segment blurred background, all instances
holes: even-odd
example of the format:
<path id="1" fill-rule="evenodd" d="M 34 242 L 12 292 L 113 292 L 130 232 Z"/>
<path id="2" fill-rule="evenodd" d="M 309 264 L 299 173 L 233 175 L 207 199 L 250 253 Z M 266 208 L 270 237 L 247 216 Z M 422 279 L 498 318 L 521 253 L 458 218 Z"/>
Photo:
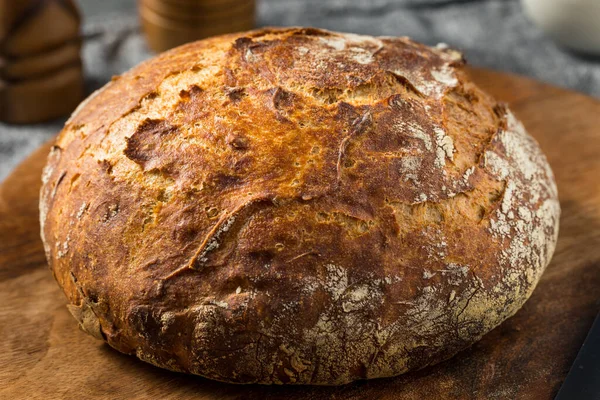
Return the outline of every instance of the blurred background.
<path id="1" fill-rule="evenodd" d="M 600 97 L 600 58 L 595 55 L 600 48 L 600 0 L 310 0 L 256 0 L 256 26 L 279 26 L 300 25 L 373 35 L 408 36 L 427 44 L 445 43 L 464 52 L 469 64 L 524 75 L 556 85 L 583 92 L 591 96 Z M 83 90 L 86 95 L 105 84 L 113 76 L 121 73 L 153 55 L 141 28 L 137 0 L 76 0 L 81 16 L 81 57 L 83 64 Z M 59 131 L 67 118 L 62 117 L 49 122 L 12 124 L 0 122 L 0 182 L 28 154 Z M 0 107 L 9 107 L 10 99 L 0 100 Z M 0 96 L 6 82 L 0 76 Z M 186 0 L 167 0 L 176 4 Z M 16 0 L 0 0 L 8 4 Z M 0 53 L 0 69 L 3 61 Z"/>

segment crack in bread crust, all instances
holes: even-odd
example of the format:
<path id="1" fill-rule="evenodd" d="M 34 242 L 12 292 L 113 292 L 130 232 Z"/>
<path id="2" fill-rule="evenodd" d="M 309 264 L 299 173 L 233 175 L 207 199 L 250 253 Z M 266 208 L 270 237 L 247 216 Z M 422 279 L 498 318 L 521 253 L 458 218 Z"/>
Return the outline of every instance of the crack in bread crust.
<path id="1" fill-rule="evenodd" d="M 163 368 L 239 383 L 338 385 L 359 379 L 393 376 L 445 360 L 471 344 L 516 312 L 530 295 L 554 252 L 560 211 L 552 172 L 539 148 L 508 109 L 474 86 L 463 69 L 463 56 L 451 49 L 431 48 L 405 38 L 371 37 L 305 28 L 272 28 L 191 43 L 151 59 L 111 82 L 76 111 L 59 136 L 44 172 L 40 203 L 42 237 L 51 268 L 83 329 L 121 351 Z"/>

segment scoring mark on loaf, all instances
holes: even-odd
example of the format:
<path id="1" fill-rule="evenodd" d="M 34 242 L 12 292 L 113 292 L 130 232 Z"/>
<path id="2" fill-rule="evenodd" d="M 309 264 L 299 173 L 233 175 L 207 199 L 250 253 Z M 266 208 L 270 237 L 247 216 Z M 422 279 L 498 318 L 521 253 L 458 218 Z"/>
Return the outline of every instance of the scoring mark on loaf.
<path id="1" fill-rule="evenodd" d="M 220 245 L 221 236 L 225 234 L 232 226 L 236 219 L 235 215 L 230 215 L 221 219 L 205 239 L 197 253 L 190 262 L 191 269 L 198 269 L 204 266 L 208 259 L 207 255 L 210 252 L 217 249 Z"/>
<path id="2" fill-rule="evenodd" d="M 348 146 L 351 140 L 356 136 L 363 134 L 368 128 L 372 126 L 373 120 L 371 112 L 367 109 L 362 116 L 358 117 L 352 122 L 350 127 L 350 131 L 346 137 L 344 137 L 340 143 L 338 151 L 338 156 L 336 165 L 336 169 L 337 181 L 339 182 L 342 172 L 342 165 L 345 155 Z"/>
<path id="3" fill-rule="evenodd" d="M 253 215 L 263 209 L 274 205 L 273 199 L 259 197 L 246 200 L 231 211 L 223 214 L 210 230 L 202 239 L 200 245 L 188 263 L 166 276 L 163 280 L 167 280 L 172 278 L 187 270 L 201 270 L 206 267 L 220 265 L 226 261 L 226 257 L 236 244 L 235 238 L 243 227 Z M 218 250 L 221 254 L 221 259 L 214 255 Z M 227 237 L 235 237 L 228 241 Z"/>
<path id="4" fill-rule="evenodd" d="M 133 135 L 126 139 L 126 147 L 124 151 L 124 155 L 139 165 L 145 170 L 156 168 L 158 169 L 166 166 L 156 163 L 161 161 L 161 147 L 166 136 L 172 135 L 178 132 L 178 128 L 165 120 L 153 119 L 147 118 L 137 128 Z"/>

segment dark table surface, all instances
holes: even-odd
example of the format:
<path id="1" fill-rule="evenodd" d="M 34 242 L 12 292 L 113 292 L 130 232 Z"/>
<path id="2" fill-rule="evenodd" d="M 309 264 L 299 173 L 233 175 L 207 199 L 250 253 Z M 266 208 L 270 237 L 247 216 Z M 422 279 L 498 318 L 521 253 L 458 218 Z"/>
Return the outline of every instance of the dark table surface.
<path id="1" fill-rule="evenodd" d="M 463 51 L 471 64 L 525 75 L 559 86 L 566 87 L 600 98 L 600 59 L 586 58 L 569 53 L 555 44 L 530 22 L 524 14 L 519 0 L 258 0 L 258 25 L 296 25 L 313 26 L 336 30 L 376 35 L 409 36 L 416 40 L 429 44 L 445 43 Z M 83 54 L 88 92 L 100 87 L 113 76 L 123 72 L 152 55 L 147 48 L 139 30 L 135 0 L 78 0 L 84 16 L 83 34 L 85 38 Z M 59 131 L 63 123 L 63 119 L 44 124 L 16 126 L 0 124 L 0 181 L 28 154 Z"/>

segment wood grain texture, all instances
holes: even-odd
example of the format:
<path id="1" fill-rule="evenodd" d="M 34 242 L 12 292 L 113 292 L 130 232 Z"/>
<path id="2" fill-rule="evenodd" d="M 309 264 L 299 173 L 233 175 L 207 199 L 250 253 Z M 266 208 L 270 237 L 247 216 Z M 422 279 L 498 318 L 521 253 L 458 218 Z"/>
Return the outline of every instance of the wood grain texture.
<path id="1" fill-rule="evenodd" d="M 600 103 L 585 96 L 518 77 L 482 70 L 471 70 L 477 83 L 501 100 L 507 101 L 545 151 L 556 175 L 563 212 L 559 242 L 553 259 L 534 294 L 521 311 L 484 337 L 480 342 L 447 362 L 420 371 L 395 378 L 360 382 L 340 387 L 278 387 L 230 385 L 161 370 L 112 350 L 77 329 L 77 324 L 65 307 L 66 302 L 45 263 L 39 232 L 37 203 L 41 171 L 49 146 L 44 146 L 19 166 L 0 188 L 0 349 L 0 398 L 94 398 L 235 399 L 239 398 L 344 399 L 426 399 L 447 398 L 476 399 L 550 399 L 558 390 L 600 306 Z"/>

